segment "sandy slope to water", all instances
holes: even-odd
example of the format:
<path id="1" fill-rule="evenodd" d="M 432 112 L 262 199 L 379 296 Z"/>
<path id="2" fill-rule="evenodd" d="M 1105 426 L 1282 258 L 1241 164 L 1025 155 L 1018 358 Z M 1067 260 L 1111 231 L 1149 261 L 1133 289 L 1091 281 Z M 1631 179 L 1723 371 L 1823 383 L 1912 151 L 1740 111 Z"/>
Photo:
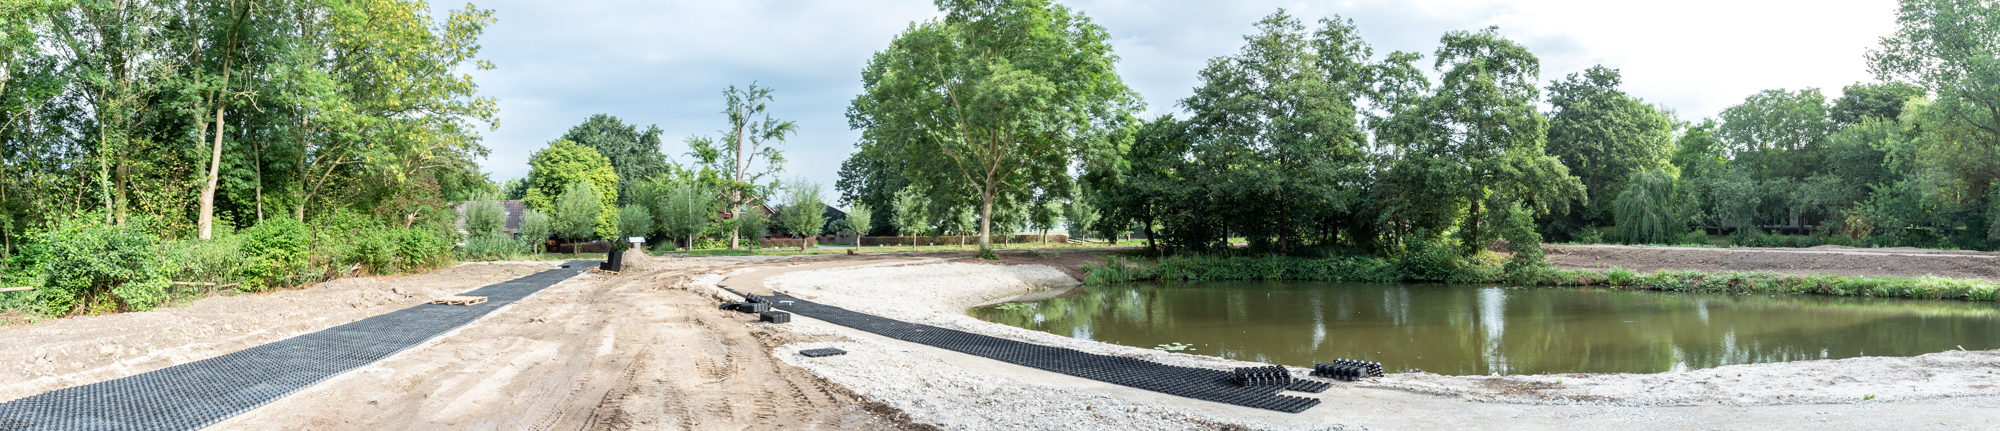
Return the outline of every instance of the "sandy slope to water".
<path id="1" fill-rule="evenodd" d="M 1325 403 L 1302 414 L 1287 414 L 1187 399 L 1097 382 L 885 338 L 801 317 L 793 330 L 846 336 L 854 341 L 827 341 L 783 347 L 776 353 L 783 359 L 879 401 L 907 411 L 915 420 L 953 429 L 1201 429 L 1245 427 L 1255 429 L 1540 429 L 1558 425 L 1603 429 L 1890 429 L 2000 429 L 2000 351 L 1951 351 L 1906 358 L 1877 357 L 1746 365 L 1656 374 L 1582 374 L 1470 377 L 1403 372 L 1361 383 L 1343 383 L 1323 394 L 1293 394 L 1324 399 Z M 721 285 L 767 293 L 772 290 L 881 316 L 1096 353 L 1135 357 L 1178 365 L 1226 369 L 1244 362 L 1093 342 L 981 321 L 963 314 L 968 307 L 1077 283 L 1057 269 L 1039 265 L 1000 266 L 916 260 L 842 268 L 837 262 L 778 268 L 749 268 L 730 275 Z M 837 358 L 805 359 L 790 351 L 832 345 L 854 352 Z"/>

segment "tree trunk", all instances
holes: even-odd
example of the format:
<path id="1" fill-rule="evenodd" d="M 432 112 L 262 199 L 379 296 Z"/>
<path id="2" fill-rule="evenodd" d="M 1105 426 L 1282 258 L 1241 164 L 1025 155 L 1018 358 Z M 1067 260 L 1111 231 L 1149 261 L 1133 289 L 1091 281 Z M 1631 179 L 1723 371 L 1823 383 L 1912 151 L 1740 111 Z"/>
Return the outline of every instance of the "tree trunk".
<path id="1" fill-rule="evenodd" d="M 989 250 L 991 245 L 989 236 L 990 234 L 991 220 L 993 197 L 990 191 L 981 195 L 982 200 L 981 215 L 979 230 L 979 248 L 982 250 Z"/>
<path id="2" fill-rule="evenodd" d="M 216 132 L 211 154 L 211 161 L 207 181 L 200 199 L 200 213 L 198 238 L 204 240 L 211 239 L 213 227 L 213 215 L 215 194 L 219 178 L 219 169 L 222 139 L 224 131 L 224 110 L 218 97 L 218 105 L 216 111 Z"/>
<path id="3" fill-rule="evenodd" d="M 1467 221 L 1468 227 L 1468 244 L 1465 245 L 1470 249 L 1472 254 L 1476 254 L 1480 249 L 1485 248 L 1480 233 L 1481 200 L 1484 198 L 1476 198 L 1472 200 Z M 1478 193 L 1480 196 L 1484 193 Z"/>

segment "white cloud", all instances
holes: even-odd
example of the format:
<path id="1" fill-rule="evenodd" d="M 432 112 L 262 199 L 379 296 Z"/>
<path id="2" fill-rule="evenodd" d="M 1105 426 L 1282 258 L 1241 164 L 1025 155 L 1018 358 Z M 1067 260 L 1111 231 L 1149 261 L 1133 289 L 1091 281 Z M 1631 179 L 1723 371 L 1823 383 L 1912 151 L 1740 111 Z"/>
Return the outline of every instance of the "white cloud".
<path id="1" fill-rule="evenodd" d="M 791 160 L 785 177 L 803 176 L 831 186 L 858 133 L 847 129 L 846 104 L 860 90 L 859 73 L 869 57 L 914 21 L 939 15 L 929 0 L 819 1 L 716 1 L 489 2 L 478 7 L 494 9 L 499 20 L 482 39 L 482 57 L 498 63 L 498 70 L 475 73 L 484 93 L 500 99 L 502 128 L 485 135 L 494 155 L 483 164 L 496 179 L 525 176 L 527 156 L 592 113 L 608 113 L 640 125 L 657 124 L 666 130 L 667 153 L 684 161 L 681 139 L 722 129 L 720 90 L 756 81 L 778 89 L 771 111 L 779 118 L 798 121 L 802 132 L 783 147 Z M 1862 56 L 1894 29 L 1895 1 L 1690 0 L 1675 2 L 1477 0 L 1319 1 L 1074 0 L 1061 2 L 1085 13 L 1112 33 L 1124 80 L 1145 97 L 1151 113 L 1173 112 L 1197 83 L 1196 72 L 1211 58 L 1236 52 L 1255 21 L 1281 7 L 1309 22 L 1337 14 L 1352 19 L 1378 54 L 1400 49 L 1430 55 L 1443 32 L 1500 26 L 1502 34 L 1526 45 L 1541 58 L 1545 83 L 1599 63 L 1623 71 L 1627 92 L 1676 110 L 1685 119 L 1708 117 L 1762 89 L 1820 87 L 1833 96 L 1845 84 L 1872 80 Z"/>

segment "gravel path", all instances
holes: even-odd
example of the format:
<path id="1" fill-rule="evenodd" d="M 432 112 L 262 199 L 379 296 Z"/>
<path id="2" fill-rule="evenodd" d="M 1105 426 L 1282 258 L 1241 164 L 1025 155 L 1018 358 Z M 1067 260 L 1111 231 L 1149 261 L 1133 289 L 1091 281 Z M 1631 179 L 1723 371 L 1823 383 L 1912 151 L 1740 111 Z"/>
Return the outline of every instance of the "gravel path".
<path id="1" fill-rule="evenodd" d="M 1467 377 L 1402 372 L 1364 383 L 1342 383 L 1318 396 L 1327 403 L 1301 414 L 1287 414 L 1199 401 L 1097 382 L 904 342 L 797 317 L 790 331 L 842 335 L 853 341 L 794 344 L 773 351 L 780 359 L 907 412 L 917 421 L 952 429 L 1538 429 L 1582 422 L 1593 428 L 1656 429 L 1785 429 L 1807 426 L 1819 429 L 1881 429 L 1885 428 L 1984 429 L 2000 428 L 2000 351 L 1946 352 L 1910 358 L 1870 358 L 1745 365 L 1675 373 Z M 836 306 L 897 319 L 1096 353 L 1136 357 L 1169 364 L 1224 369 L 1249 363 L 1088 341 L 980 321 L 962 313 L 968 307 L 1075 285 L 1076 281 L 1054 268 L 1039 265 L 997 266 L 908 259 L 803 262 L 781 267 L 748 268 L 695 281 L 762 293 L 774 290 Z M 850 350 L 849 355 L 804 359 L 796 350 L 829 346 Z"/>

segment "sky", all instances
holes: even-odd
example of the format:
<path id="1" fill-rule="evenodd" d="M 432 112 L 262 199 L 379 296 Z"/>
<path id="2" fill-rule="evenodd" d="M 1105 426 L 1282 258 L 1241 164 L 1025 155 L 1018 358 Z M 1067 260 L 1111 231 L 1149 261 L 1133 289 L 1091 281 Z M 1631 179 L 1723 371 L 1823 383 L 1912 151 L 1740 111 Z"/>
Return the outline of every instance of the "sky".
<path id="1" fill-rule="evenodd" d="M 679 163 L 689 163 L 685 138 L 718 135 L 725 126 L 723 89 L 754 84 L 777 89 L 767 110 L 776 118 L 796 122 L 800 131 L 779 146 L 789 160 L 779 178 L 818 181 L 832 200 L 840 163 L 852 153 L 860 132 L 849 129 L 844 111 L 861 89 L 860 74 L 868 59 L 913 23 L 942 15 L 928 0 L 475 1 L 475 7 L 493 10 L 497 19 L 482 36 L 479 58 L 495 63 L 495 70 L 471 71 L 482 95 L 499 101 L 498 129 L 481 132 L 491 155 L 480 164 L 495 181 L 527 176 L 530 155 L 594 113 L 610 114 L 642 128 L 653 124 L 663 129 L 663 152 Z M 1864 56 L 1894 31 L 1895 0 L 1689 0 L 1671 1 L 1533 0 L 1385 0 L 1320 1 L 1056 0 L 1089 17 L 1110 32 L 1122 79 L 1145 99 L 1147 116 L 1181 112 L 1178 103 L 1199 85 L 1197 73 L 1209 59 L 1236 53 L 1255 22 L 1281 8 L 1307 22 L 1335 16 L 1351 19 L 1379 57 L 1395 50 L 1423 53 L 1426 67 L 1444 32 L 1499 26 L 1499 33 L 1529 48 L 1541 61 L 1543 86 L 1598 64 L 1622 71 L 1626 93 L 1673 110 L 1683 120 L 1705 119 L 1763 89 L 1820 87 L 1831 99 L 1844 85 L 1873 81 Z"/>

